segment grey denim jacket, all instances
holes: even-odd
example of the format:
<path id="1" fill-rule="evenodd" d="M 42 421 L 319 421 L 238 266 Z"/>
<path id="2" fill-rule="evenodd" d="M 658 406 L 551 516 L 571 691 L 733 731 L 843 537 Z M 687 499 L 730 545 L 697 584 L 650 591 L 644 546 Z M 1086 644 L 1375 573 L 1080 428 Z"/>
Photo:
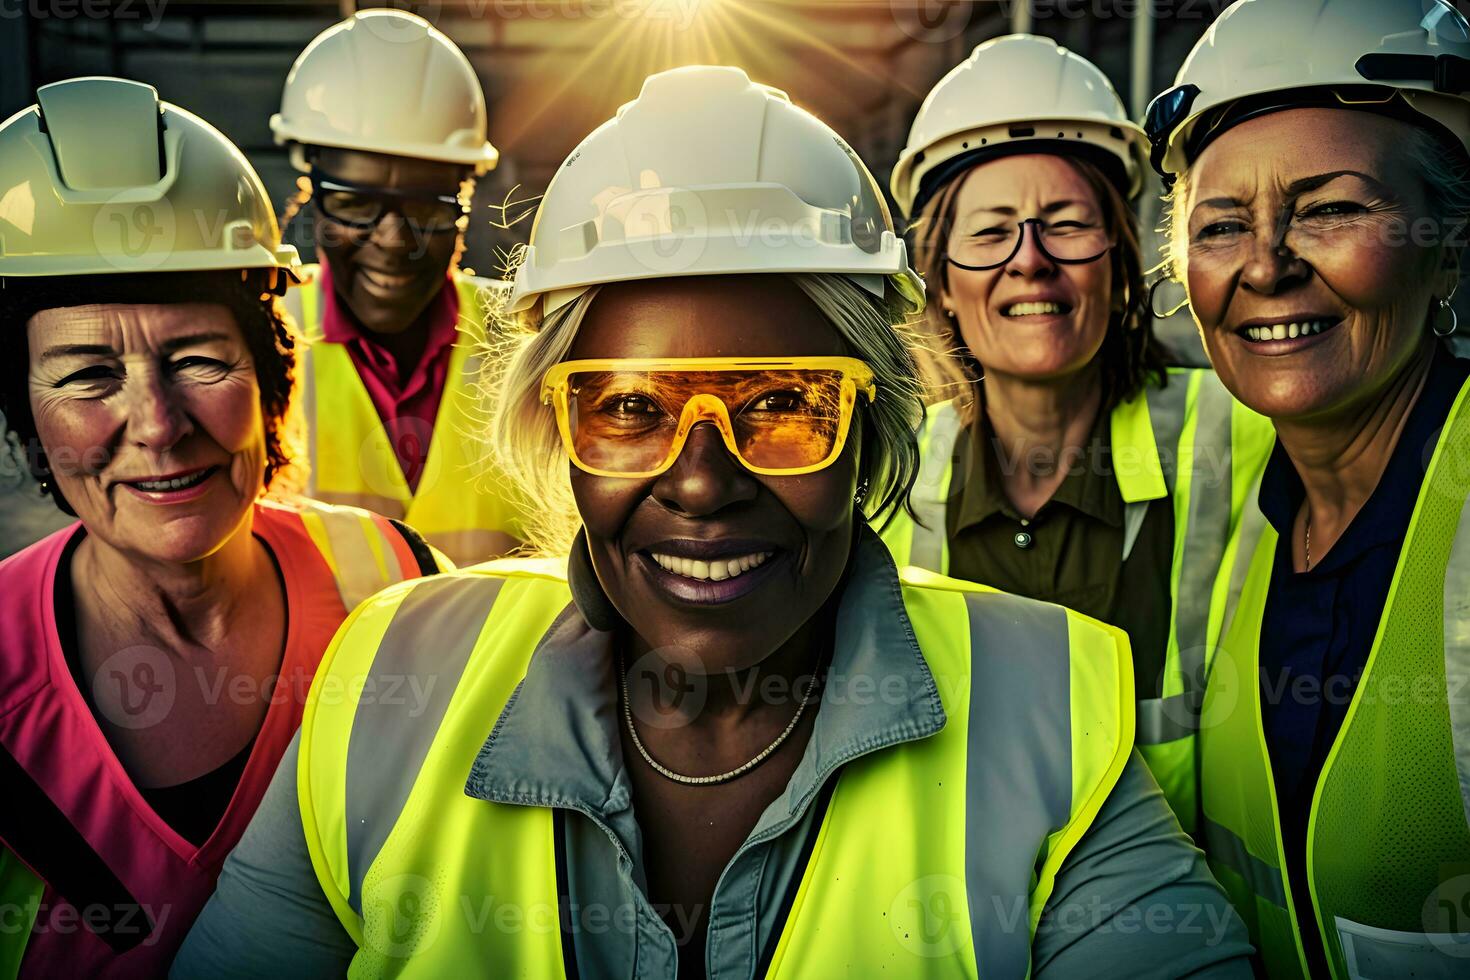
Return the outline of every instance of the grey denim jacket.
<path id="1" fill-rule="evenodd" d="M 645 898 L 641 840 L 617 728 L 619 717 L 610 634 L 590 628 L 574 603 L 544 636 L 516 693 L 491 729 L 466 781 L 465 793 L 486 800 L 555 808 L 564 954 L 579 977 L 673 980 L 680 974 L 679 939 L 688 922 L 674 909 L 672 929 Z M 864 533 L 841 600 L 833 662 L 811 738 L 785 792 L 770 804 L 723 872 L 710 903 L 703 975 L 721 980 L 762 976 L 837 772 L 855 758 L 930 735 L 947 723 L 937 689 L 904 609 L 891 557 L 876 538 Z M 1251 977 L 1246 932 L 1135 752 L 1091 829 L 1064 862 L 1032 943 L 1031 974 L 1044 980 L 1075 977 Z M 305 848 L 297 803 L 294 741 L 251 826 L 226 864 L 215 895 L 197 921 L 171 972 L 173 977 L 314 976 L 343 974 L 356 949 L 320 891 Z M 971 930 L 978 944 L 999 917 L 1009 928 L 1028 929 L 1026 911 L 972 898 Z M 571 565 L 574 595 L 594 588 Z M 842 686 L 842 678 L 881 678 L 883 683 Z"/>

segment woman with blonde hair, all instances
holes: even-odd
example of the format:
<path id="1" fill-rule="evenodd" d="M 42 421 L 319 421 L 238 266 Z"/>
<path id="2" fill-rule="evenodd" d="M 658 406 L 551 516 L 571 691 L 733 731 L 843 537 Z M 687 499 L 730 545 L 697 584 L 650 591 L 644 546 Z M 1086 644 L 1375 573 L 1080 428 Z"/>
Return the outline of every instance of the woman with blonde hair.
<path id="1" fill-rule="evenodd" d="M 1197 827 L 1194 746 L 1197 701 L 1213 637 L 1208 592 L 1238 508 L 1232 490 L 1262 463 L 1270 428 L 1235 405 L 1210 371 L 1168 369 L 1147 317 L 1139 236 L 1127 199 L 1141 189 L 1145 141 L 1100 69 L 1045 37 L 1012 35 L 985 42 L 934 87 L 920 110 L 892 178 L 893 195 L 913 221 L 917 267 L 929 284 L 929 303 L 917 327 L 916 350 L 932 397 L 921 439 L 923 461 L 912 499 L 914 521 L 901 514 L 883 534 L 899 561 L 1077 609 L 1127 630 L 1133 648 L 1140 748 L 1186 830 Z"/>
<path id="2" fill-rule="evenodd" d="M 431 675 L 440 681 L 425 711 L 322 698 L 174 971 L 179 977 L 228 972 L 419 972 L 427 975 L 716 977 L 925 976 L 1135 976 L 1139 955 L 1170 975 L 1247 976 L 1239 929 L 1132 749 L 1132 698 L 1125 636 L 1068 610 L 921 573 L 903 580 L 863 517 L 898 507 L 913 476 L 920 401 L 912 362 L 894 327 L 921 302 L 922 291 L 869 171 L 827 126 L 735 68 L 692 67 L 650 76 L 638 98 L 576 147 L 547 191 L 509 301 L 518 340 L 498 384 L 495 438 L 510 468 L 560 521 L 541 538 L 571 557 L 492 563 L 419 589 L 392 589 L 365 607 L 337 638 L 327 681 Z M 1117 918 L 1137 916 L 1152 928 L 1112 928 Z"/>

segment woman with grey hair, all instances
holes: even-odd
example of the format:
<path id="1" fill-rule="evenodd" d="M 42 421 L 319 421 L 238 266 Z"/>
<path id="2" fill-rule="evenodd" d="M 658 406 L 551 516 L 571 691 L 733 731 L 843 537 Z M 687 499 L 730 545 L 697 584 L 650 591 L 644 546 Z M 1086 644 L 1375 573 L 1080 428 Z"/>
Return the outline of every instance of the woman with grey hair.
<path id="1" fill-rule="evenodd" d="M 1162 975 L 1248 976 L 1240 928 L 1134 751 L 1128 644 L 1122 632 L 1061 608 L 924 573 L 902 578 L 869 524 L 898 507 L 913 478 L 920 403 L 915 368 L 895 328 L 923 297 L 871 175 L 836 133 L 738 69 L 697 67 L 662 73 L 572 153 L 547 191 L 503 317 L 509 351 L 494 379 L 494 437 L 508 467 L 544 505 L 538 540 L 571 558 L 495 562 L 426 589 L 392 589 L 362 608 L 337 639 L 293 755 L 175 968 L 176 975 L 416 970 L 431 975 L 712 977 L 869 975 L 1136 976 L 1140 954 Z M 403 677 L 436 681 L 422 705 L 324 695 L 327 690 L 374 690 Z"/>
<path id="2" fill-rule="evenodd" d="M 1249 489 L 1240 535 L 1218 587 L 1228 596 L 1224 629 L 1202 706 L 1201 769 L 1204 839 L 1212 867 L 1252 930 L 1269 977 L 1464 976 L 1470 796 L 1470 532 L 1463 518 L 1470 453 L 1470 363 L 1454 358 L 1441 341 L 1457 326 L 1451 300 L 1460 277 L 1470 140 L 1470 26 L 1449 4 L 1433 0 L 1259 0 L 1227 9 L 1149 112 L 1155 164 L 1173 178 L 1171 255 L 1216 372 L 1237 399 L 1272 420 L 1278 441 L 1262 478 Z"/>

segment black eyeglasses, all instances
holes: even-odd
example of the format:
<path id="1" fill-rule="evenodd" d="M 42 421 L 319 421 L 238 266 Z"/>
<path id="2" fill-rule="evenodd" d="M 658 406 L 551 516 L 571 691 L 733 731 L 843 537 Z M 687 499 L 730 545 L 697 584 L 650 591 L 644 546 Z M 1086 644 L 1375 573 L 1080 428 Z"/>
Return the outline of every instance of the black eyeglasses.
<path id="1" fill-rule="evenodd" d="M 314 202 L 325 216 L 338 223 L 363 231 L 374 229 L 383 216 L 391 212 L 398 214 L 413 227 L 429 233 L 438 233 L 457 229 L 470 208 L 458 195 L 437 194 L 363 185 L 323 176 L 313 171 L 311 178 Z"/>
<path id="2" fill-rule="evenodd" d="M 1115 245 L 1104 228 L 1090 223 L 1066 220 L 1048 224 L 1034 217 L 1015 223 L 998 223 L 974 233 L 952 236 L 948 246 L 947 261 L 957 267 L 973 271 L 987 271 L 1003 267 L 1013 260 L 1019 252 L 1028 225 L 1032 228 L 1033 240 L 1044 256 L 1056 264 L 1085 264 L 1098 260 Z"/>

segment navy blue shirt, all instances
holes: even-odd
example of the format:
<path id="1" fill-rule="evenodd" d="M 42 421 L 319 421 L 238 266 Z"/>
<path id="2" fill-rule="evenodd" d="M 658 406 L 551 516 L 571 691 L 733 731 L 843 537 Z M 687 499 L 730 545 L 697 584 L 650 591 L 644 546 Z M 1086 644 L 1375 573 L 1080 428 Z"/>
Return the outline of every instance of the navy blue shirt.
<path id="1" fill-rule="evenodd" d="M 1306 492 L 1290 459 L 1278 442 L 1264 473 L 1258 499 L 1263 514 L 1280 536 L 1261 630 L 1260 667 L 1262 717 L 1280 811 L 1289 878 L 1312 974 L 1327 976 L 1305 876 L 1306 829 L 1317 779 L 1343 722 L 1373 642 L 1427 466 L 1450 408 L 1470 371 L 1470 361 L 1456 359 L 1441 346 L 1436 350 L 1427 380 L 1375 490 L 1333 547 L 1305 572 L 1294 571 L 1291 542 L 1295 518 Z"/>

